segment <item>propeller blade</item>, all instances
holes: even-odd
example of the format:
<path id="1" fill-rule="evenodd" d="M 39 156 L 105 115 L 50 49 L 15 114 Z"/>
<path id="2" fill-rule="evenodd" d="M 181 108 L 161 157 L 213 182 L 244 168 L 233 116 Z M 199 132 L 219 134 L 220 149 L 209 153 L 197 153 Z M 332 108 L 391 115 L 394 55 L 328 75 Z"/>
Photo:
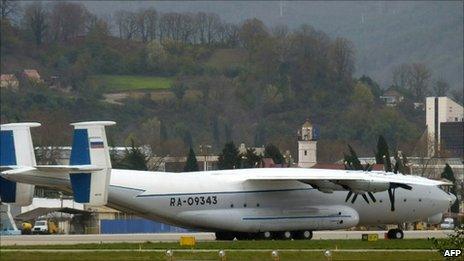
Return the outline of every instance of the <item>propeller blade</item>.
<path id="1" fill-rule="evenodd" d="M 356 194 L 353 196 L 353 200 L 352 198 L 351 203 L 354 203 L 356 201 L 358 194 Z"/>
<path id="2" fill-rule="evenodd" d="M 406 184 L 400 183 L 391 183 L 390 186 L 390 188 L 396 189 L 394 188 L 402 188 L 408 190 L 412 190 L 412 186 Z"/>
<path id="3" fill-rule="evenodd" d="M 371 199 L 374 203 L 376 202 L 376 198 L 374 196 L 372 192 L 368 192 L 368 194 Z"/>
<path id="4" fill-rule="evenodd" d="M 391 211 L 395 211 L 394 201 L 395 201 L 394 197 L 394 193 L 395 189 L 390 188 L 389 190 L 388 188 L 388 192 L 391 205 Z"/>
<path id="5" fill-rule="evenodd" d="M 345 202 L 347 202 L 353 193 L 352 191 L 349 191 L 345 200 Z"/>
<path id="6" fill-rule="evenodd" d="M 367 196 L 364 194 L 362 194 L 363 199 L 369 204 L 369 202 Z"/>

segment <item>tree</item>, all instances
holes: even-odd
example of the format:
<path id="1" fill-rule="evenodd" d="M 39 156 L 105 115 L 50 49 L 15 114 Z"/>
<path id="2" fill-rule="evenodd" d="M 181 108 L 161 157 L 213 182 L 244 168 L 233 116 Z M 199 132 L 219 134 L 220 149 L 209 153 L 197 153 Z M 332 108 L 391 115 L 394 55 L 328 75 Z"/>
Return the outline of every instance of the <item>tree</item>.
<path id="1" fill-rule="evenodd" d="M 18 12 L 19 7 L 19 3 L 18 1 L 6 0 L 1 0 L 0 4 L 1 8 L 1 20 L 6 19 L 10 16 L 12 16 Z"/>
<path id="2" fill-rule="evenodd" d="M 385 171 L 390 172 L 392 171 L 391 160 L 390 158 L 388 145 L 385 139 L 382 135 L 379 135 L 378 141 L 377 144 L 377 150 L 375 154 L 376 162 L 378 164 L 384 164 Z"/>
<path id="3" fill-rule="evenodd" d="M 352 43 L 348 40 L 344 38 L 337 37 L 331 45 L 329 50 L 329 54 L 331 65 L 331 70 L 334 72 L 336 81 L 341 81 L 349 79 L 354 71 L 355 58 L 354 55 L 354 47 Z"/>
<path id="4" fill-rule="evenodd" d="M 240 41 L 244 48 L 250 52 L 250 56 L 254 51 L 256 51 L 259 46 L 270 36 L 267 29 L 263 22 L 255 18 L 251 19 L 245 21 L 241 27 L 239 33 Z"/>
<path id="5" fill-rule="evenodd" d="M 402 88 L 407 89 L 410 82 L 411 74 L 411 66 L 408 64 L 402 64 L 398 66 L 397 66 L 393 69 L 392 76 L 392 81 L 393 85 Z"/>
<path id="6" fill-rule="evenodd" d="M 257 155 L 254 148 L 247 148 L 245 153 L 240 155 L 242 160 L 242 168 L 254 168 L 258 165 L 261 160 L 261 156 Z"/>
<path id="7" fill-rule="evenodd" d="M 229 142 L 227 143 L 226 143 L 218 159 L 218 165 L 219 169 L 234 169 L 239 167 L 240 162 L 240 158 L 239 153 L 237 148 L 234 144 L 233 142 Z"/>
<path id="8" fill-rule="evenodd" d="M 441 174 L 441 178 L 444 178 L 448 180 L 453 183 L 453 186 L 450 187 L 450 192 L 455 195 L 457 196 L 458 189 L 457 188 L 458 185 L 455 178 L 454 173 L 452 169 L 449 164 L 446 164 L 444 169 L 442 173 Z M 459 213 L 459 200 L 456 200 L 452 206 L 451 207 L 451 212 L 455 213 Z"/>
<path id="9" fill-rule="evenodd" d="M 419 63 L 413 63 L 411 66 L 409 86 L 410 91 L 412 92 L 414 96 L 416 101 L 422 102 L 425 98 L 425 95 L 427 95 L 429 90 L 429 86 L 430 82 L 431 74 L 430 70 L 427 68 L 425 64 Z"/>
<path id="10" fill-rule="evenodd" d="M 363 170 L 365 169 L 362 165 L 356 153 L 352 147 L 348 143 L 349 154 L 344 154 L 345 168 L 345 169 L 356 170 Z"/>
<path id="11" fill-rule="evenodd" d="M 26 29 L 31 32 L 36 45 L 40 46 L 43 42 L 48 28 L 47 16 L 48 14 L 45 8 L 43 7 L 41 2 L 35 2 L 26 6 L 25 11 L 24 17 L 23 17 Z"/>
<path id="12" fill-rule="evenodd" d="M 199 171 L 198 164 L 194 151 L 191 146 L 189 152 L 187 159 L 186 164 L 184 167 L 184 172 L 186 172 Z"/>
<path id="13" fill-rule="evenodd" d="M 138 170 L 147 170 L 147 160 L 140 148 L 135 146 L 135 142 L 133 138 L 131 138 L 131 147 L 128 151 L 127 149 L 124 156 L 120 161 L 118 161 L 114 164 L 113 164 L 115 168 L 125 169 Z"/>
<path id="14" fill-rule="evenodd" d="M 434 95 L 439 97 L 446 96 L 446 94 L 450 88 L 448 83 L 443 79 L 442 80 L 441 78 L 435 81 L 433 87 Z"/>
<path id="15" fill-rule="evenodd" d="M 118 29 L 120 38 L 129 40 L 134 38 L 137 33 L 137 23 L 136 14 L 133 12 L 128 11 L 124 10 L 120 10 L 114 13 L 114 15 Z"/>
<path id="16" fill-rule="evenodd" d="M 284 158 L 280 151 L 276 146 L 272 144 L 269 144 L 265 146 L 264 157 L 268 158 L 272 158 L 275 164 L 283 164 L 284 162 Z"/>
<path id="17" fill-rule="evenodd" d="M 175 82 L 171 88 L 171 90 L 179 101 L 183 99 L 184 96 L 187 89 L 187 87 L 185 83 L 181 82 L 177 82 L 176 84 Z"/>
<path id="18" fill-rule="evenodd" d="M 57 41 L 63 41 L 65 42 L 77 36 L 85 33 L 87 28 L 87 22 L 90 15 L 88 11 L 82 3 L 64 2 L 56 2 L 53 7 L 50 16 L 50 29 L 53 39 Z"/>

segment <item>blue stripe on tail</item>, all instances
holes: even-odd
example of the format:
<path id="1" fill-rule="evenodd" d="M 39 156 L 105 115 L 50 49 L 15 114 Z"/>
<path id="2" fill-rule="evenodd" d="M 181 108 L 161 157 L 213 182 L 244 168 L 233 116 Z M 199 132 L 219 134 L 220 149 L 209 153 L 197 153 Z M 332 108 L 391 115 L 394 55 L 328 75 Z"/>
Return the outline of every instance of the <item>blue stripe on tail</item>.
<path id="1" fill-rule="evenodd" d="M 88 133 L 87 129 L 74 129 L 73 142 L 70 160 L 70 165 L 86 165 L 91 163 L 90 157 Z M 79 203 L 89 203 L 90 195 L 91 173 L 76 173 L 74 174 L 70 174 L 70 179 L 74 196 L 74 200 Z"/>
<path id="2" fill-rule="evenodd" d="M 14 142 L 13 131 L 11 130 L 0 131 L 0 166 L 10 166 L 17 165 L 15 149 Z M 0 178 L 0 197 L 2 202 L 7 203 L 14 203 L 16 198 L 16 182 L 13 182 L 1 177 Z"/>
<path id="3" fill-rule="evenodd" d="M 88 203 L 90 199 L 90 194 L 91 174 L 89 173 L 76 173 L 74 174 L 70 174 L 71 183 L 74 196 L 74 200 L 79 203 Z"/>
<path id="4" fill-rule="evenodd" d="M 12 130 L 9 130 L 5 131 L 1 131 L 0 142 L 0 165 L 3 166 L 16 165 L 16 156 L 14 143 L 13 132 Z"/>
<path id="5" fill-rule="evenodd" d="M 70 160 L 70 165 L 86 165 L 91 163 L 90 160 L 89 142 L 88 133 L 87 129 L 75 129 L 74 131 L 73 142 Z"/>

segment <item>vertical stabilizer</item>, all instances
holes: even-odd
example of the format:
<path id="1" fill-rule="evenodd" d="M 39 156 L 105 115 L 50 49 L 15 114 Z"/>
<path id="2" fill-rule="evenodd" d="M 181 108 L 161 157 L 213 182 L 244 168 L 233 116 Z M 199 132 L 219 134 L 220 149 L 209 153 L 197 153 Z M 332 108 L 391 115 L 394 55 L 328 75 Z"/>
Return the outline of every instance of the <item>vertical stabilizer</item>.
<path id="1" fill-rule="evenodd" d="M 73 123 L 74 129 L 72 151 L 70 161 L 70 165 L 90 165 L 102 168 L 103 170 L 79 173 L 71 173 L 70 178 L 75 202 L 83 203 L 94 206 L 106 205 L 107 201 L 111 170 L 111 164 L 109 150 L 106 137 L 105 126 L 110 126 L 115 124 L 115 122 L 107 121 L 96 121 L 94 122 L 85 122 Z"/>
<path id="2" fill-rule="evenodd" d="M 4 124 L 0 126 L 0 164 L 2 169 L 9 168 L 31 167 L 36 165 L 35 153 L 31 136 L 30 128 L 40 126 L 40 123 L 11 123 L 9 124 Z M 3 203 L 12 203 L 18 205 L 25 206 L 31 204 L 34 191 L 34 186 L 32 185 L 19 183 L 7 180 L 7 179 L 0 177 L 0 198 Z"/>

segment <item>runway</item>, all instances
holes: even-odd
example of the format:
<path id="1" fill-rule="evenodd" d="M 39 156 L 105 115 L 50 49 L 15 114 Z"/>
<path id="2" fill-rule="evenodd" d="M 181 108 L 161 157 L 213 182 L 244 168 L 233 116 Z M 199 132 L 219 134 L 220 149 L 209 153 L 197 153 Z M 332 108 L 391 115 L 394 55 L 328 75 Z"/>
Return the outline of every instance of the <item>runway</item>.
<path id="1" fill-rule="evenodd" d="M 150 241 L 153 242 L 173 242 L 178 241 L 181 236 L 194 236 L 197 241 L 211 241 L 216 239 L 214 233 L 159 233 L 155 234 L 96 234 L 74 235 L 27 235 L 5 236 L 0 236 L 0 246 L 17 245 L 44 245 L 67 244 L 104 243 L 137 243 Z M 361 239 L 363 233 L 375 233 L 379 235 L 379 239 L 382 239 L 387 231 L 315 231 L 313 239 L 333 240 L 336 239 Z M 430 230 L 426 231 L 404 231 L 404 239 L 424 239 L 433 237 L 438 238 L 442 238 L 453 232 L 452 230 Z"/>

